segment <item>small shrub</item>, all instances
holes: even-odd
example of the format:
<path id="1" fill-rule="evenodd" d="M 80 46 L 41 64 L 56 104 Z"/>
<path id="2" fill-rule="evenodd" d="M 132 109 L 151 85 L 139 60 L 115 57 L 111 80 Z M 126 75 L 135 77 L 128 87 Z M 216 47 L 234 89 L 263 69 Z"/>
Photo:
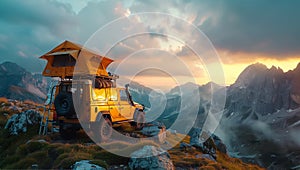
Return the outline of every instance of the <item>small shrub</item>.
<path id="1" fill-rule="evenodd" d="M 26 155 L 28 153 L 27 146 L 26 144 L 23 144 L 21 145 L 17 148 L 16 153 L 22 155 Z"/>
<path id="2" fill-rule="evenodd" d="M 56 150 L 59 155 L 65 153 L 69 153 L 73 150 L 72 149 L 69 145 L 63 145 L 59 147 L 56 149 Z"/>
<path id="3" fill-rule="evenodd" d="M 42 160 L 48 157 L 48 152 L 44 150 L 45 151 L 39 151 L 29 154 L 28 157 L 31 157 L 37 160 L 39 160 L 44 161 Z"/>
<path id="4" fill-rule="evenodd" d="M 54 166 L 57 165 L 59 165 L 62 160 L 66 158 L 71 157 L 70 153 L 66 153 L 59 155 L 54 162 Z"/>
<path id="5" fill-rule="evenodd" d="M 27 169 L 31 168 L 31 165 L 36 164 L 39 162 L 36 159 L 27 157 L 23 157 L 25 158 L 21 160 L 14 164 L 12 164 L 6 167 L 3 168 L 6 169 Z"/>
<path id="6" fill-rule="evenodd" d="M 6 159 L 5 157 L 3 161 L 1 161 L 1 167 L 5 167 L 9 165 L 13 164 L 19 161 L 22 157 L 23 156 L 17 155 L 13 155 L 11 156 L 7 156 Z"/>
<path id="7" fill-rule="evenodd" d="M 87 160 L 91 159 L 91 155 L 87 153 L 82 153 L 78 152 L 80 153 L 72 153 L 60 155 L 57 159 L 58 160 L 55 160 L 53 168 L 58 168 L 69 169 L 71 166 L 72 165 L 76 162 L 82 160 Z"/>
<path id="8" fill-rule="evenodd" d="M 48 144 L 44 142 L 33 141 L 31 142 L 30 142 L 26 144 L 27 146 L 28 153 L 31 153 L 35 151 L 44 150 L 48 148 L 46 147 Z"/>
<path id="9" fill-rule="evenodd" d="M 122 157 L 106 151 L 104 150 L 100 152 L 99 152 L 94 155 L 93 156 L 94 159 L 97 159 L 105 161 L 106 163 L 110 165 L 127 164 L 129 160 L 130 159 L 126 157 Z"/>

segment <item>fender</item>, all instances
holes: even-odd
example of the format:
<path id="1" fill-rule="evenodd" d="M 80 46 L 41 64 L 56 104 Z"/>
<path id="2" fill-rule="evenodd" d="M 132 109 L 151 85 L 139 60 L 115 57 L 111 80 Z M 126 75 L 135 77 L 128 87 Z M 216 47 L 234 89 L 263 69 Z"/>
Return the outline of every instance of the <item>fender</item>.
<path id="1" fill-rule="evenodd" d="M 110 119 L 111 123 L 112 121 L 112 120 L 109 112 L 107 111 L 100 111 L 102 112 L 98 112 L 97 116 L 95 121 L 98 122 L 101 120 L 101 116 L 102 117 Z"/>
<path id="2" fill-rule="evenodd" d="M 139 109 L 136 108 L 133 116 L 133 120 L 136 121 L 138 113 L 139 114 L 143 114 L 143 111 Z"/>

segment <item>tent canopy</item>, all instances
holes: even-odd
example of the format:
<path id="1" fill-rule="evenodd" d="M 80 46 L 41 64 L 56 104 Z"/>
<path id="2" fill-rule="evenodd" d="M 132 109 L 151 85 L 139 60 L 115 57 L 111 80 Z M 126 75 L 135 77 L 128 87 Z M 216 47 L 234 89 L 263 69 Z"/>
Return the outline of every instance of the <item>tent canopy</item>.
<path id="1" fill-rule="evenodd" d="M 56 77 L 66 78 L 67 77 L 73 77 L 74 74 L 79 75 L 87 75 L 104 76 L 108 76 L 106 69 L 113 61 L 112 59 L 100 55 L 95 52 L 80 45 L 69 41 L 65 41 L 56 47 L 39 58 L 47 60 L 47 64 L 43 72 L 43 76 Z M 76 64 L 76 69 L 75 67 Z"/>

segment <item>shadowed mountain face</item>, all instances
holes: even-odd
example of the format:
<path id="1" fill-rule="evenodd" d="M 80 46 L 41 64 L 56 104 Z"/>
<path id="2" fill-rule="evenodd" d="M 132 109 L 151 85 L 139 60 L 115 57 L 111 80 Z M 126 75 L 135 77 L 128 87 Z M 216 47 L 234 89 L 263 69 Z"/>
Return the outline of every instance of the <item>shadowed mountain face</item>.
<path id="1" fill-rule="evenodd" d="M 262 115 L 270 114 L 275 112 L 281 109 L 294 109 L 300 106 L 298 99 L 300 95 L 299 89 L 300 85 L 299 81 L 300 77 L 296 72 L 300 69 L 300 63 L 295 70 L 285 73 L 279 68 L 273 67 L 269 69 L 265 66 L 261 64 L 255 64 L 251 65 L 244 70 L 238 78 L 236 82 L 228 88 L 227 95 L 227 103 L 226 107 L 228 111 L 227 112 L 229 115 L 233 112 L 242 112 L 245 118 L 249 116 L 257 117 L 257 114 Z"/>
<path id="2" fill-rule="evenodd" d="M 43 103 L 44 101 L 45 96 L 46 98 L 47 83 L 46 79 L 41 76 L 42 75 L 36 74 L 34 75 L 29 72 L 28 73 L 25 69 L 14 63 L 9 62 L 5 62 L 1 64 L 0 65 L 0 95 L 1 97 L 5 97 L 10 99 L 23 100 L 31 100 L 35 102 Z"/>
<path id="3" fill-rule="evenodd" d="M 228 146 L 233 155 L 247 161 L 259 164 L 270 169 L 279 168 L 292 168 L 300 164 L 300 140 L 299 136 L 300 128 L 300 105 L 299 100 L 300 76 L 300 63 L 295 69 L 285 73 L 279 68 L 273 67 L 269 69 L 265 66 L 261 64 L 255 64 L 249 66 L 241 73 L 236 82 L 227 89 L 227 99 L 223 118 L 219 130 L 218 130 Z"/>
<path id="4" fill-rule="evenodd" d="M 240 158 L 245 161 L 258 164 L 269 169 L 280 168 L 292 168 L 300 165 L 300 139 L 299 135 L 300 129 L 300 63 L 295 69 L 285 73 L 279 68 L 273 67 L 269 69 L 264 65 L 258 63 L 249 66 L 241 73 L 236 82 L 227 88 L 226 104 L 224 109 L 223 116 L 218 129 L 215 133 L 221 137 L 225 142 L 231 155 Z M 180 86 L 176 87 L 166 94 L 167 103 L 165 108 L 161 113 L 157 120 L 163 121 L 169 127 L 177 118 L 182 95 L 193 95 L 193 93 L 186 94 L 184 89 L 189 88 L 193 88 L 199 91 L 200 97 L 200 104 L 196 123 L 199 127 L 206 118 L 207 112 L 210 108 L 211 88 L 223 88 L 213 83 L 201 86 L 190 83 Z M 159 105 L 160 103 L 151 103 L 149 95 L 151 89 L 147 88 L 148 93 L 135 93 L 134 98 L 138 102 L 142 103 L 145 101 L 150 105 Z M 141 89 L 138 91 L 142 91 L 143 87 L 136 84 L 132 88 Z M 156 99 L 151 99 L 153 101 L 158 101 L 160 97 L 158 94 Z M 215 95 L 219 94 L 217 89 Z"/>

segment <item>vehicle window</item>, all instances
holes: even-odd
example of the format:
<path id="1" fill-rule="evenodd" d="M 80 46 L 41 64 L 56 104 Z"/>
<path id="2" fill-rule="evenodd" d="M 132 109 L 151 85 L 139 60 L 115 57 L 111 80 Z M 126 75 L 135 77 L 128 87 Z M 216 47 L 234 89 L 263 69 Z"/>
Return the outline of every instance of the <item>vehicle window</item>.
<path id="1" fill-rule="evenodd" d="M 111 87 L 111 91 L 109 92 L 111 92 L 109 96 L 110 96 L 109 99 L 109 100 L 113 101 L 117 101 L 118 99 L 117 90 L 112 88 Z"/>
<path id="2" fill-rule="evenodd" d="M 104 101 L 106 100 L 106 89 L 94 89 L 92 90 L 93 94 L 92 93 L 93 97 L 93 100 L 97 100 Z"/>
<path id="3" fill-rule="evenodd" d="M 54 67 L 60 67 L 71 66 L 75 66 L 76 62 L 76 61 L 71 55 L 67 54 L 63 54 L 59 55 L 56 55 L 53 60 L 52 65 Z"/>
<path id="4" fill-rule="evenodd" d="M 120 100 L 123 101 L 128 101 L 128 98 L 126 93 L 125 90 L 120 90 Z"/>

